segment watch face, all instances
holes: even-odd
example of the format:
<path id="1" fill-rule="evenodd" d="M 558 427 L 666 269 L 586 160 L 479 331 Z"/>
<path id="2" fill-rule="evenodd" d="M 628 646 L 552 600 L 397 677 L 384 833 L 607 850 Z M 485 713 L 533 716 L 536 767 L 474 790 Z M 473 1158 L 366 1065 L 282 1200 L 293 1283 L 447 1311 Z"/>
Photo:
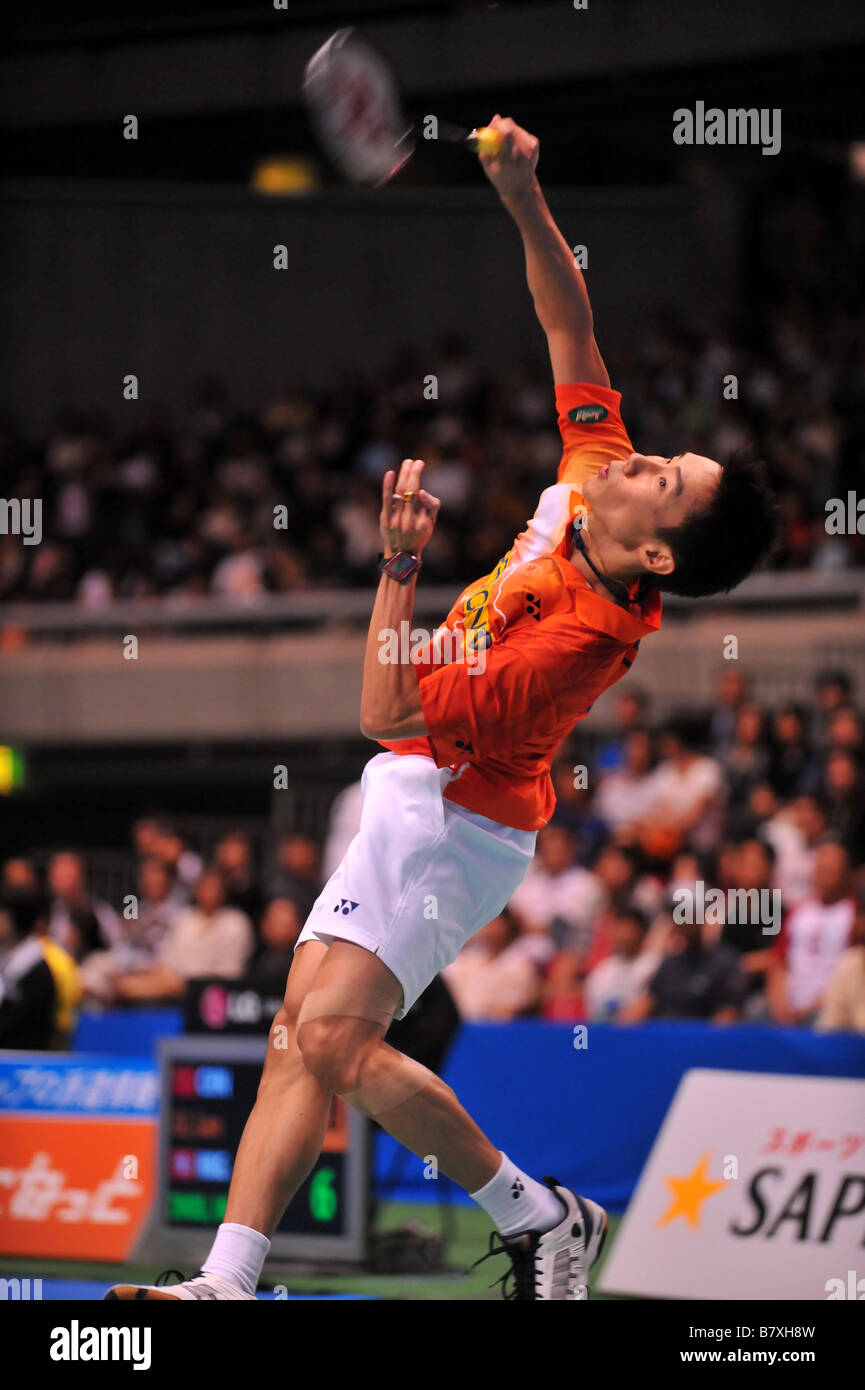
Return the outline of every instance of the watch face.
<path id="1" fill-rule="evenodd" d="M 408 552 L 400 552 L 389 560 L 384 568 L 392 578 L 399 580 L 410 576 L 418 566 L 418 560 Z"/>

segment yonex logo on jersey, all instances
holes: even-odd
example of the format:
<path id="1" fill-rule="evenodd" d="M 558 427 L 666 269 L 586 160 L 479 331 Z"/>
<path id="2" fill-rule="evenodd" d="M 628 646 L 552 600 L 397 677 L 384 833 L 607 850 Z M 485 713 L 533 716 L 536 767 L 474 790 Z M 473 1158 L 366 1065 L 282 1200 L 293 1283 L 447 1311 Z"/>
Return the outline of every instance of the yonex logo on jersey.
<path id="1" fill-rule="evenodd" d="M 609 412 L 603 405 L 596 403 L 594 404 L 586 404 L 575 407 L 568 412 L 568 419 L 577 424 L 592 424 L 600 422 L 607 418 Z"/>
<path id="2" fill-rule="evenodd" d="M 350 915 L 356 908 L 359 904 L 353 901 L 342 898 L 333 908 L 334 913 L 340 912 L 346 916 Z"/>

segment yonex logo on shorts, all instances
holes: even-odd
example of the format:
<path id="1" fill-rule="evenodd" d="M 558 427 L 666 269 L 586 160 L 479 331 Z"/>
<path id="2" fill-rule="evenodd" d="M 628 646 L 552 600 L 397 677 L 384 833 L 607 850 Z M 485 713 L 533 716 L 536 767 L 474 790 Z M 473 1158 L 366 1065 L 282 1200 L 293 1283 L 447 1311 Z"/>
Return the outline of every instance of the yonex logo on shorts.
<path id="1" fill-rule="evenodd" d="M 347 916 L 351 914 L 359 904 L 353 901 L 341 898 L 338 904 L 335 905 L 333 909 L 334 913 L 340 912 Z"/>
<path id="2" fill-rule="evenodd" d="M 600 422 L 607 418 L 608 414 L 607 408 L 600 404 L 586 404 L 575 407 L 568 412 L 568 418 L 575 424 L 591 424 Z"/>

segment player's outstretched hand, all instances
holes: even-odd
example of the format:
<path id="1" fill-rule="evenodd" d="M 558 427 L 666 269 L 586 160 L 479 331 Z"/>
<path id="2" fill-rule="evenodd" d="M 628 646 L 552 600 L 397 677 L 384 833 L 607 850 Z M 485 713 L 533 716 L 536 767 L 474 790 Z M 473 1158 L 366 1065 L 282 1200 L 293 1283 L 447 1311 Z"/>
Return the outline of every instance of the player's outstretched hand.
<path id="1" fill-rule="evenodd" d="M 380 525 L 385 553 L 389 555 L 404 549 L 418 555 L 432 536 L 441 501 L 420 487 L 421 476 L 425 465 L 421 460 L 405 459 L 401 464 L 398 481 L 393 470 L 388 471 L 384 476 Z"/>
<path id="2" fill-rule="evenodd" d="M 496 114 L 488 124 L 502 134 L 502 144 L 497 155 L 479 155 L 480 162 L 488 178 L 503 199 L 516 196 L 528 190 L 533 184 L 539 153 L 539 140 L 509 118 Z"/>

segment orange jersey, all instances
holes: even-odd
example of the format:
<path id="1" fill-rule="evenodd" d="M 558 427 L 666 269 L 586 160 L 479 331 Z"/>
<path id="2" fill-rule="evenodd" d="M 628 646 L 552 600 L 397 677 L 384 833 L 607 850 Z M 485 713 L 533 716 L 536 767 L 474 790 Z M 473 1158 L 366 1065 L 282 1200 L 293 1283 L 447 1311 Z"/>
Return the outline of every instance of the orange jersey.
<path id="1" fill-rule="evenodd" d="M 620 393 L 588 383 L 556 387 L 556 398 L 563 449 L 558 483 L 544 491 L 534 516 L 490 574 L 463 590 L 442 626 L 416 655 L 421 705 L 429 737 L 385 742 L 392 752 L 425 754 L 452 774 L 444 795 L 458 804 L 505 825 L 532 831 L 548 823 L 556 803 L 549 769 L 556 749 L 601 693 L 623 676 L 636 658 L 638 640 L 660 626 L 660 597 L 655 589 L 641 602 L 635 597 L 628 610 L 595 592 L 569 559 L 572 529 L 589 512 L 579 485 L 606 462 L 634 452 L 619 413 Z"/>

